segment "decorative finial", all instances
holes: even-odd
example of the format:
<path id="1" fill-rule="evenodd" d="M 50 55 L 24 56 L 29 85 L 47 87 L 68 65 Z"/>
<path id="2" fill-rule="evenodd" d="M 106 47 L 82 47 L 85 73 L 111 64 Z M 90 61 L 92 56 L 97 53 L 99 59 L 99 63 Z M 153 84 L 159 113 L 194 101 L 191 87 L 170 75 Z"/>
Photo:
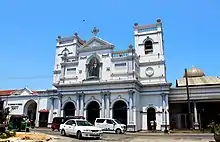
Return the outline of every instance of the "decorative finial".
<path id="1" fill-rule="evenodd" d="M 76 36 L 78 36 L 78 33 L 76 32 L 73 34 Z"/>
<path id="2" fill-rule="evenodd" d="M 58 36 L 56 40 L 57 40 L 57 42 L 61 43 L 61 36 Z"/>
<path id="3" fill-rule="evenodd" d="M 156 21 L 158 22 L 156 23 L 161 23 L 161 19 L 159 18 L 158 17 Z"/>
<path id="4" fill-rule="evenodd" d="M 129 48 L 133 48 L 132 43 L 131 45 L 130 43 Z"/>
<path id="5" fill-rule="evenodd" d="M 138 23 L 134 23 L 134 26 L 138 26 Z"/>
<path id="6" fill-rule="evenodd" d="M 93 35 L 96 36 L 99 31 L 99 28 L 98 30 L 95 26 L 92 31 Z"/>

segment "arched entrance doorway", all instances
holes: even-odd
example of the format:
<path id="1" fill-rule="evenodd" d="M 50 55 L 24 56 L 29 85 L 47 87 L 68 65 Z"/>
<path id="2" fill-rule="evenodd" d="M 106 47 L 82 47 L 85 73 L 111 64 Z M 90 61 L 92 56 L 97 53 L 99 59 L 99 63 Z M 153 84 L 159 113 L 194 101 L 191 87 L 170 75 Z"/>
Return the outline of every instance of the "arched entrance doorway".
<path id="1" fill-rule="evenodd" d="M 89 103 L 87 107 L 87 119 L 90 123 L 94 124 L 95 120 L 95 119 L 100 117 L 100 108 L 99 104 L 95 101 L 93 101 Z"/>
<path id="2" fill-rule="evenodd" d="M 70 116 L 75 116 L 75 105 L 71 102 L 69 102 L 65 104 L 63 114 L 64 112 L 63 116 L 65 117 Z"/>
<path id="3" fill-rule="evenodd" d="M 155 109 L 151 107 L 147 109 L 147 122 L 148 130 L 153 130 L 153 129 L 151 125 L 151 121 L 155 121 L 156 120 L 156 116 Z M 154 126 L 154 128 L 155 128 L 155 127 Z"/>
<path id="4" fill-rule="evenodd" d="M 24 114 L 28 116 L 29 120 L 34 123 L 35 123 L 36 118 L 37 104 L 34 100 L 30 100 L 28 101 L 27 101 L 24 107 Z M 35 124 L 30 124 L 33 125 Z"/>
<path id="5" fill-rule="evenodd" d="M 113 118 L 118 120 L 119 121 L 123 124 L 127 125 L 127 105 L 124 101 L 120 100 L 116 102 L 115 102 L 113 106 Z"/>

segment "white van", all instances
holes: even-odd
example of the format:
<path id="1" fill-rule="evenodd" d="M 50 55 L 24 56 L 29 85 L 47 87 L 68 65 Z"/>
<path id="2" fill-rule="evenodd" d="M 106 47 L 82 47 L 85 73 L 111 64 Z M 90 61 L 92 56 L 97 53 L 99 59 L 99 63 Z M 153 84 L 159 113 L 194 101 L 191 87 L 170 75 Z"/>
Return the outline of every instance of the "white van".
<path id="1" fill-rule="evenodd" d="M 121 133 L 125 133 L 126 131 L 126 125 L 120 123 L 118 120 L 110 118 L 96 118 L 95 122 L 95 126 L 101 128 L 103 132 L 110 132 L 119 134 Z"/>

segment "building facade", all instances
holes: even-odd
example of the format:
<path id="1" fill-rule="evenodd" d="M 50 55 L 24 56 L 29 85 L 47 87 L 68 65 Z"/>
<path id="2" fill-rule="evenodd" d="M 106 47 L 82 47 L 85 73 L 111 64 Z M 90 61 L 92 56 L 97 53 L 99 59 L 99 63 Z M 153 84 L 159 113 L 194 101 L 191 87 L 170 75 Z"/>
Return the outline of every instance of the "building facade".
<path id="1" fill-rule="evenodd" d="M 99 30 L 95 28 L 92 32 L 93 36 L 90 40 L 86 41 L 81 40 L 77 33 L 76 35 L 69 37 L 58 37 L 57 42 L 53 84 L 57 89 L 60 100 L 60 116 L 65 116 L 80 115 L 85 116 L 92 124 L 97 117 L 110 118 L 115 118 L 128 126 L 128 129 L 135 130 L 144 130 L 151 129 L 150 125 L 150 121 L 156 121 L 156 130 L 164 130 L 165 120 L 169 120 L 169 114 L 164 112 L 168 109 L 168 93 L 171 84 L 166 82 L 166 69 L 164 57 L 163 40 L 163 31 L 161 21 L 158 19 L 155 24 L 145 25 L 134 24 L 134 32 L 135 46 L 129 45 L 127 49 L 123 51 L 114 51 L 115 46 L 111 43 L 96 36 Z M 169 121 L 167 121 L 168 126 Z"/>
<path id="2" fill-rule="evenodd" d="M 4 101 L 4 107 L 8 107 L 10 108 L 10 112 L 9 116 L 10 118 L 10 115 L 27 115 L 31 121 L 32 120 L 34 122 L 36 127 L 46 127 L 50 125 L 54 116 L 59 112 L 58 107 L 58 103 L 59 101 L 57 95 L 57 90 L 52 90 L 34 91 L 27 88 L 22 88 L 24 89 L 8 90 L 0 90 L 0 101 Z"/>
<path id="3" fill-rule="evenodd" d="M 215 76 L 208 76 L 200 69 L 193 67 L 187 70 L 189 92 L 190 114 L 187 112 L 189 112 L 187 103 L 188 103 L 187 99 L 186 82 L 185 73 L 183 77 L 183 78 L 177 80 L 176 83 L 176 87 L 172 88 L 171 89 L 169 95 L 170 120 L 170 125 L 172 129 L 187 129 L 187 125 L 190 124 L 191 126 L 189 127 L 196 129 L 206 129 L 209 124 L 213 122 L 220 124 L 220 109 L 219 111 L 220 105 L 220 78 Z M 191 117 L 191 121 L 187 119 L 188 115 L 192 116 Z"/>
<path id="4" fill-rule="evenodd" d="M 30 119 L 34 121 L 37 127 L 50 127 L 54 117 L 83 116 L 92 123 L 98 118 L 114 118 L 127 125 L 128 131 L 151 130 L 150 121 L 156 121 L 156 130 L 164 130 L 166 127 L 174 129 L 182 129 L 186 128 L 187 120 L 186 89 L 185 76 L 181 79 L 177 79 L 176 87 L 171 87 L 171 83 L 168 83 L 166 79 L 166 68 L 163 41 L 163 32 L 162 23 L 159 18 L 154 24 L 144 25 L 134 24 L 134 46 L 129 45 L 126 50 L 120 51 L 114 51 L 115 46 L 111 43 L 98 37 L 98 29 L 94 28 L 92 32 L 93 36 L 87 41 L 82 40 L 77 33 L 69 37 L 64 37 L 58 36 L 57 40 L 56 49 L 55 62 L 53 74 L 53 86 L 56 88 L 51 90 L 33 91 L 27 88 L 14 90 L 6 90 L 0 91 L 0 98 L 4 103 L 4 107 L 10 107 L 11 114 L 23 114 L 28 115 Z M 220 120 L 218 113 L 219 111 L 210 108 L 218 108 L 220 91 L 220 79 L 217 77 L 212 77 L 206 76 L 200 69 L 193 68 L 188 70 L 191 107 L 192 127 L 196 129 L 205 127 L 212 120 Z"/>

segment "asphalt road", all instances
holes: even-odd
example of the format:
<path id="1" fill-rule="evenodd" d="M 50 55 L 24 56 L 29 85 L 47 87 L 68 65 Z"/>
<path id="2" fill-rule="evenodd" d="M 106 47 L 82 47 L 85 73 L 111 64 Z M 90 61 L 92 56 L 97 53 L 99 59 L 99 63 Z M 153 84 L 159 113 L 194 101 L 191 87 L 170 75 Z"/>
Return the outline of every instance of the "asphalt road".
<path id="1" fill-rule="evenodd" d="M 128 142 L 132 141 L 147 142 L 151 140 L 154 141 L 159 141 L 157 142 L 164 141 L 164 142 L 166 141 L 170 142 L 175 141 L 184 141 L 184 140 L 188 142 L 192 141 L 195 142 L 200 141 L 204 141 L 208 142 L 214 139 L 212 135 L 208 135 L 198 134 L 200 135 L 194 134 L 178 134 L 164 135 L 163 133 L 159 134 L 151 133 L 145 134 L 147 133 L 136 133 L 118 134 L 108 134 L 104 133 L 102 140 L 87 139 L 79 140 L 74 137 L 65 136 L 60 136 L 60 132 L 56 131 L 58 130 L 53 131 L 50 129 L 44 129 L 36 128 L 31 130 L 33 132 L 38 132 L 43 133 L 54 136 L 58 137 L 57 141 L 73 142 L 84 141 L 94 141 L 105 142 L 107 141 Z"/>

